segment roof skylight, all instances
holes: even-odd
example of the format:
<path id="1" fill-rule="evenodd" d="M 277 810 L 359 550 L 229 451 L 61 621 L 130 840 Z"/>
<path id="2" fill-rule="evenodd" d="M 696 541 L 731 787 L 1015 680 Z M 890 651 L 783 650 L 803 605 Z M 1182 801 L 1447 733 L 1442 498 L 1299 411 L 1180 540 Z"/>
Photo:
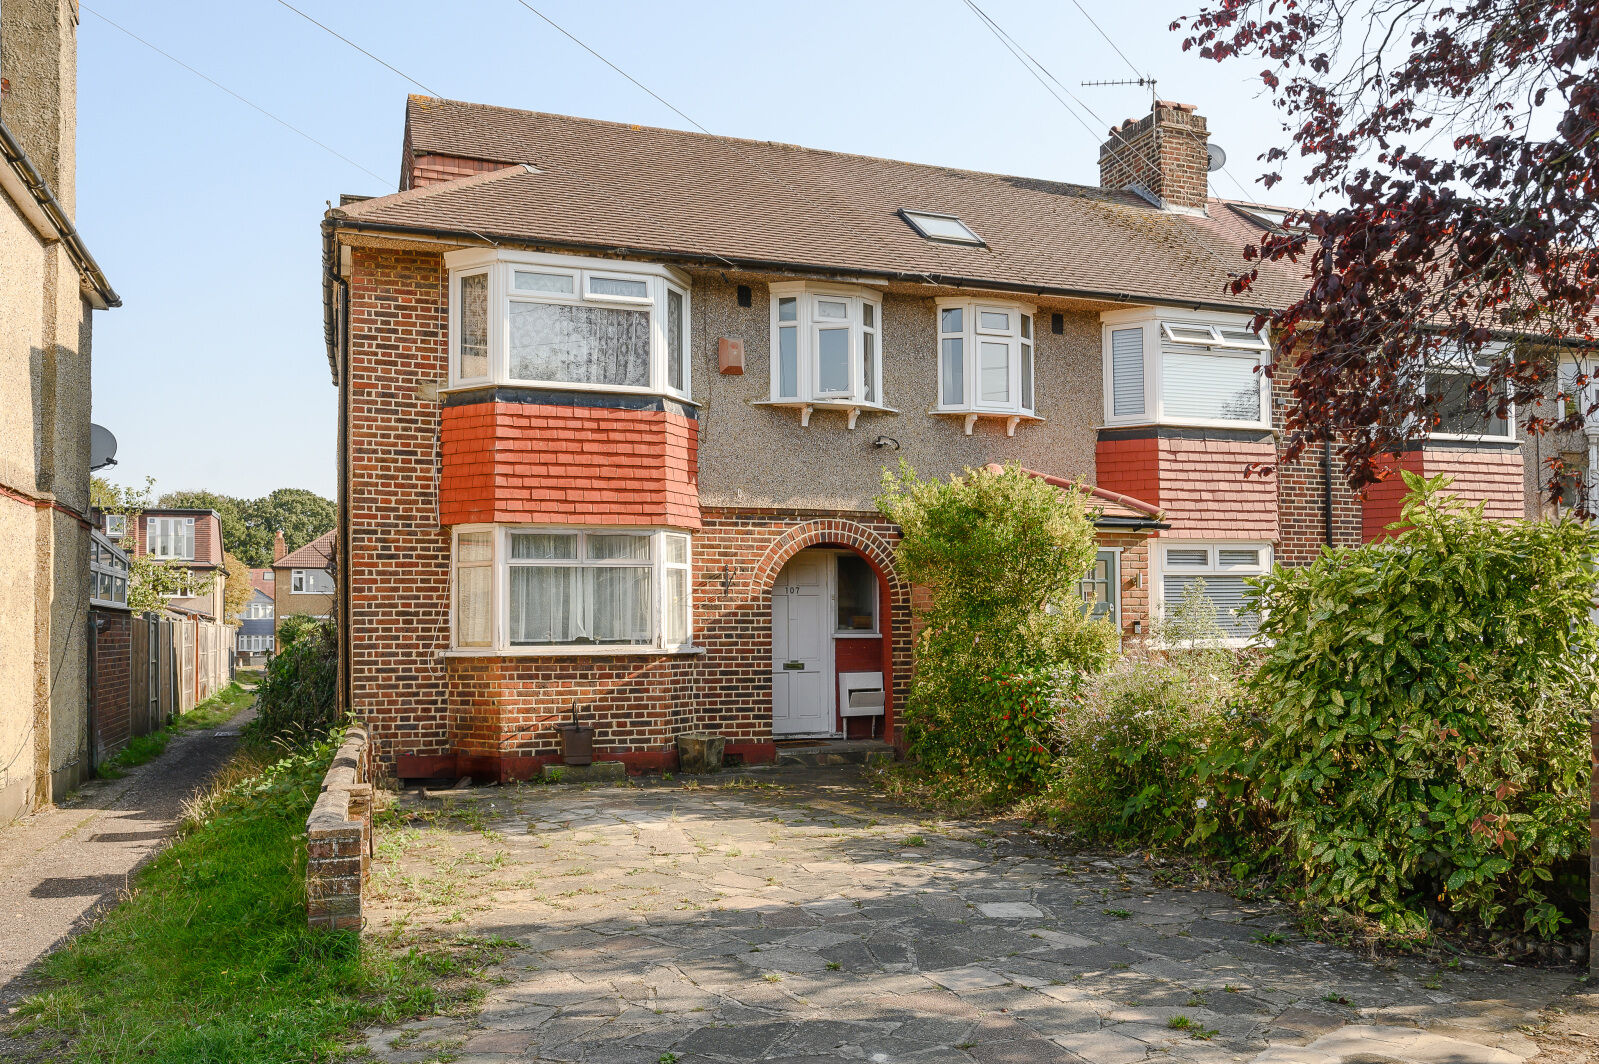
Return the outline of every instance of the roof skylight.
<path id="1" fill-rule="evenodd" d="M 927 239 L 943 242 L 976 245 L 983 245 L 984 241 L 969 228 L 957 217 L 952 215 L 902 209 L 898 213 L 918 234 Z"/>

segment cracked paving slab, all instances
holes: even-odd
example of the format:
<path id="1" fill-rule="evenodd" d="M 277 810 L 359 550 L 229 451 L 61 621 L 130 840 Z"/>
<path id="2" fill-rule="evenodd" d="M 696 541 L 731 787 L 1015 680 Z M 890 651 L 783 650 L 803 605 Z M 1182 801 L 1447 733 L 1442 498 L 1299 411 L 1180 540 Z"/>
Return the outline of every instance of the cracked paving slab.
<path id="1" fill-rule="evenodd" d="M 479 1012 L 368 1030 L 364 1050 L 390 1064 L 445 1060 L 476 1064 L 547 1060 L 603 1064 L 780 1060 L 942 1064 L 1061 1061 L 1067 1064 L 1524 1064 L 1538 1049 L 1522 1032 L 1574 977 L 1468 958 L 1449 971 L 1408 959 L 1373 961 L 1297 936 L 1284 909 L 1157 883 L 1136 859 L 1050 855 L 1023 837 L 897 808 L 867 788 L 852 769 L 774 775 L 767 783 L 663 782 L 596 788 L 517 786 L 478 789 L 437 802 L 403 797 L 410 824 L 379 829 L 369 925 L 497 936 L 517 944 L 494 970 Z"/>

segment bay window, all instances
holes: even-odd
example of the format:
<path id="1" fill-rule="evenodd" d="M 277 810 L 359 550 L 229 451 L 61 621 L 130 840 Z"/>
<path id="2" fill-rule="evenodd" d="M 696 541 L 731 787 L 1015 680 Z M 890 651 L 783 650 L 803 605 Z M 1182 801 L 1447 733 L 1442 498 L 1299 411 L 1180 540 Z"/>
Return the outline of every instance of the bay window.
<path id="1" fill-rule="evenodd" d="M 675 532 L 629 529 L 528 528 L 499 526 L 462 528 L 456 532 L 454 548 L 454 646 L 459 649 L 481 648 L 498 651 L 551 652 L 564 648 L 576 652 L 683 649 L 689 645 L 691 632 L 690 536 Z"/>
<path id="2" fill-rule="evenodd" d="M 876 292 L 854 287 L 788 282 L 771 285 L 771 375 L 769 404 L 802 408 L 802 423 L 808 424 L 811 407 L 849 409 L 851 428 L 860 409 L 883 409 L 881 359 L 882 355 L 881 298 Z"/>
<path id="3" fill-rule="evenodd" d="M 1213 610 L 1215 623 L 1228 639 L 1247 640 L 1255 634 L 1260 619 L 1247 601 L 1248 578 L 1262 575 L 1271 569 L 1272 549 L 1266 542 L 1212 543 L 1177 540 L 1156 544 L 1159 572 L 1155 585 L 1158 598 L 1157 613 L 1170 623 L 1188 595 L 1197 595 Z"/>
<path id="4" fill-rule="evenodd" d="M 1013 433 L 1017 420 L 1035 418 L 1033 306 L 953 298 L 938 300 L 938 402 L 932 413 L 965 415 L 968 435 L 978 417 L 991 416 L 1009 419 L 1008 431 Z"/>
<path id="5" fill-rule="evenodd" d="M 660 393 L 689 398 L 691 357 L 688 278 L 669 267 L 645 263 L 475 249 L 446 255 L 451 271 L 451 387 L 469 387 L 480 384 L 512 384 L 561 389 Z"/>
<path id="6" fill-rule="evenodd" d="M 1148 309 L 1102 314 L 1105 424 L 1160 424 L 1254 428 L 1270 428 L 1270 387 L 1264 368 L 1270 365 L 1270 344 L 1242 315 L 1187 313 Z"/>

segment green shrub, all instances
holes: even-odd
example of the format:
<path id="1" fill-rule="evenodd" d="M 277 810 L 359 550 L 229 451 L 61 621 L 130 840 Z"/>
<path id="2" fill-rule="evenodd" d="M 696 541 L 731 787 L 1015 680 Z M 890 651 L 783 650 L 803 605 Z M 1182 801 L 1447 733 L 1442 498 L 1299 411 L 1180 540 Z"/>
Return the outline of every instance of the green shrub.
<path id="1" fill-rule="evenodd" d="M 994 802 L 1041 789 L 1055 777 L 1055 719 L 1061 702 L 1075 695 L 1079 674 L 1104 667 L 1116 642 L 1112 626 L 1086 617 L 1078 585 L 1096 555 L 1094 532 L 1079 492 L 1063 490 L 1018 469 L 971 471 L 946 483 L 919 480 L 904 463 L 898 475 L 886 471 L 879 508 L 902 528 L 897 557 L 901 572 L 931 593 L 917 647 L 912 688 L 901 719 L 909 753 L 939 782 L 964 795 Z"/>
<path id="2" fill-rule="evenodd" d="M 1065 821 L 1093 839 L 1127 844 L 1198 848 L 1229 855 L 1251 850 L 1261 824 L 1257 802 L 1237 766 L 1250 745 L 1239 680 L 1248 665 L 1244 654 L 1224 648 L 1214 606 L 1197 586 L 1189 588 L 1163 621 L 1154 624 L 1150 645 L 1135 647 L 1111 669 L 1087 683 L 1080 699 L 1068 703 L 1061 717 L 1062 776 L 1048 806 L 1052 818 Z"/>
<path id="3" fill-rule="evenodd" d="M 313 616 L 296 614 L 284 617 L 278 625 L 276 631 L 276 639 L 279 647 L 286 647 L 295 643 L 303 636 L 324 626 L 327 622 Z"/>
<path id="4" fill-rule="evenodd" d="M 338 658 L 336 633 L 330 621 L 314 622 L 271 659 L 256 695 L 257 718 L 251 728 L 262 738 L 290 737 L 297 740 L 324 736 L 340 723 L 337 701 Z"/>
<path id="5" fill-rule="evenodd" d="M 1389 543 L 1328 551 L 1309 568 L 1277 570 L 1260 581 L 1262 633 L 1272 644 L 1248 686 L 1264 717 L 1259 747 L 1251 753 L 1263 795 L 1280 814 L 1285 848 L 1313 899 L 1375 918 L 1390 930 L 1420 929 L 1432 899 L 1489 927 L 1511 916 L 1525 929 L 1552 936 L 1570 917 L 1551 885 L 1559 866 L 1586 846 L 1590 716 L 1599 691 L 1596 630 L 1590 619 L 1599 531 L 1574 522 L 1493 522 L 1443 496 L 1444 478 L 1426 481 L 1405 474 L 1413 493 L 1401 513 L 1405 530 Z"/>

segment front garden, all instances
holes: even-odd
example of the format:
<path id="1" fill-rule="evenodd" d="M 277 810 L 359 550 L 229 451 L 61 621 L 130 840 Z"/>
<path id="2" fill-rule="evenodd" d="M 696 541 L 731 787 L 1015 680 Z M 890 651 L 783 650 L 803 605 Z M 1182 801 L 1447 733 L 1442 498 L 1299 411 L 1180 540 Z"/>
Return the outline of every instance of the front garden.
<path id="1" fill-rule="evenodd" d="M 1513 953 L 1580 958 L 1586 918 L 1590 721 L 1599 692 L 1599 632 L 1589 618 L 1599 533 L 1576 522 L 1495 523 L 1449 497 L 1446 481 L 1412 479 L 1401 532 L 1384 544 L 1325 551 L 1313 566 L 1267 574 L 1253 592 L 1262 637 L 1249 649 L 1225 649 L 1210 601 L 1191 591 L 1141 645 L 1114 655 L 1115 631 L 1082 615 L 1076 584 L 1094 556 L 1093 528 L 1082 498 L 1015 470 L 973 473 L 949 483 L 924 482 L 906 469 L 887 477 L 880 505 L 904 530 L 899 563 L 932 593 L 903 720 L 910 762 L 885 780 L 900 793 L 947 805 L 982 805 L 1031 817 L 1081 845 L 1104 845 L 1190 859 L 1197 868 L 1300 901 L 1309 926 L 1397 945 L 1470 937 Z"/>

